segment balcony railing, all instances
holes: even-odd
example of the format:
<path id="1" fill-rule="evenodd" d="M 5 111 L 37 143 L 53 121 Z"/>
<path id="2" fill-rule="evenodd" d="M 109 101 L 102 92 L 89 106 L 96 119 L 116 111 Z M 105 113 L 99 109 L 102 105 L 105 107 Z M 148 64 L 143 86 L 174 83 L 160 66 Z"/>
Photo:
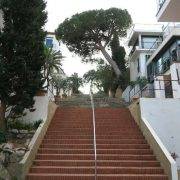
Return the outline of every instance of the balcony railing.
<path id="1" fill-rule="evenodd" d="M 162 29 L 163 31 L 163 36 L 164 40 L 174 29 L 180 29 L 180 24 L 178 23 L 168 23 L 165 27 L 164 25 Z"/>
<path id="2" fill-rule="evenodd" d="M 147 32 L 145 31 L 150 32 L 157 32 L 155 31 L 160 32 L 162 31 L 162 28 L 163 24 L 141 24 L 135 23 L 137 24 L 133 24 L 129 30 L 127 32 L 127 40 L 130 40 L 134 32 Z"/>
<path id="3" fill-rule="evenodd" d="M 174 57 L 170 56 L 165 58 L 164 58 L 160 64 L 156 65 L 152 68 L 152 73 L 150 74 L 149 72 L 148 77 L 148 79 L 151 83 L 154 79 L 154 77 L 156 77 L 160 75 L 162 75 L 169 70 L 172 63 L 175 62 L 180 62 L 180 60 L 178 58 L 174 59 Z"/>
<path id="4" fill-rule="evenodd" d="M 158 14 L 159 12 L 163 6 L 166 0 L 158 0 Z"/>
<path id="5" fill-rule="evenodd" d="M 162 41 L 158 39 L 159 40 L 157 40 L 154 42 L 147 41 L 143 41 L 141 42 L 141 46 L 133 46 L 133 47 L 130 52 L 129 55 L 131 57 L 135 51 L 141 49 L 148 50 L 150 54 L 150 52 L 157 49 L 162 42 Z"/>

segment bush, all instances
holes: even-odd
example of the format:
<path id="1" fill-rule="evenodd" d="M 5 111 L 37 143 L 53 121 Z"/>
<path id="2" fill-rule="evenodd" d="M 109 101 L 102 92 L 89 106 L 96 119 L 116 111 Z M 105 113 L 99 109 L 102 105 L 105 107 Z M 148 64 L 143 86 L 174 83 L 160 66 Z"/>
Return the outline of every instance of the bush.
<path id="1" fill-rule="evenodd" d="M 148 83 L 148 81 L 146 77 L 140 77 L 142 78 L 138 78 L 136 81 L 132 81 L 131 80 L 130 85 L 132 88 L 136 85 L 139 85 L 141 89 L 145 87 L 144 86 Z"/>
<path id="2" fill-rule="evenodd" d="M 44 120 L 40 120 L 36 121 L 33 125 L 34 129 L 37 129 L 43 121 Z"/>
<path id="3" fill-rule="evenodd" d="M 8 128 L 10 129 L 14 129 L 23 130 L 21 129 L 26 130 L 33 130 L 37 129 L 42 122 L 42 120 L 39 120 L 33 123 L 26 123 L 19 121 L 21 120 L 14 119 L 13 120 L 9 120 L 8 123 Z"/>
<path id="4" fill-rule="evenodd" d="M 6 143 L 6 139 L 5 135 L 1 130 L 0 133 L 0 144 L 5 143 Z"/>

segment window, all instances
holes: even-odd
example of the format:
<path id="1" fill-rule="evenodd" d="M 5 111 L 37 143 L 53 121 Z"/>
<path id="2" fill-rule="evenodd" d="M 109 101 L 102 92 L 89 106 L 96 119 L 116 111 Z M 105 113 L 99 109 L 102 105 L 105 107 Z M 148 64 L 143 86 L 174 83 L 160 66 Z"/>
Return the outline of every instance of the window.
<path id="1" fill-rule="evenodd" d="M 155 37 L 151 36 L 142 36 L 142 48 L 145 49 L 157 49 L 158 45 L 159 42 L 163 40 L 159 37 L 153 36 Z"/>
<path id="2" fill-rule="evenodd" d="M 53 39 L 51 38 L 46 38 L 46 45 L 48 48 L 52 48 L 53 46 Z"/>

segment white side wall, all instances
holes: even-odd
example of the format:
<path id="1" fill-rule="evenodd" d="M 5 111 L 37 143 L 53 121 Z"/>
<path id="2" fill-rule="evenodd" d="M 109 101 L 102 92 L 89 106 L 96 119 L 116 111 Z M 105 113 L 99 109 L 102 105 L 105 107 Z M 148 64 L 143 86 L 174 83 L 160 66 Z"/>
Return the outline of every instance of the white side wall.
<path id="1" fill-rule="evenodd" d="M 44 95 L 46 96 L 37 96 L 33 99 L 35 99 L 34 109 L 37 109 L 33 112 L 31 112 L 28 110 L 24 111 L 27 113 L 26 116 L 23 117 L 24 122 L 28 123 L 32 123 L 37 121 L 40 120 L 46 120 L 48 111 L 48 104 L 49 102 L 48 95 Z"/>
<path id="2" fill-rule="evenodd" d="M 131 89 L 131 86 L 128 86 L 124 91 L 122 95 L 122 98 L 126 101 L 124 102 L 129 102 L 130 100 L 129 93 Z"/>
<path id="3" fill-rule="evenodd" d="M 178 169 L 180 169 L 180 120 L 179 116 L 180 110 L 180 99 L 151 99 L 141 98 L 140 100 L 141 116 L 145 118 L 152 127 L 153 129 L 161 140 L 164 145 L 170 153 L 175 153 L 177 156 L 176 162 L 177 162 Z"/>

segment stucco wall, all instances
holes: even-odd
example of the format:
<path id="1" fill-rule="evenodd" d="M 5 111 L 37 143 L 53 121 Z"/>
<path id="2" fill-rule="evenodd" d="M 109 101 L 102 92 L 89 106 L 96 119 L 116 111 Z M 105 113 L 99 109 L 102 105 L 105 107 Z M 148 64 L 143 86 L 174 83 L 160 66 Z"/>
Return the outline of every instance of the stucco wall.
<path id="1" fill-rule="evenodd" d="M 177 177 L 177 169 L 175 161 L 173 160 L 165 146 L 164 146 L 159 138 L 156 133 L 151 126 L 147 121 L 141 114 L 142 109 L 140 107 L 140 100 L 136 100 L 138 101 L 134 101 L 129 107 L 129 109 L 133 117 L 140 128 L 144 136 L 148 142 L 148 143 L 156 156 L 156 157 L 161 164 L 166 174 L 168 175 L 169 179 L 170 180 L 178 180 Z"/>
<path id="2" fill-rule="evenodd" d="M 146 119 L 158 136 L 164 145 L 170 153 L 175 153 L 177 156 L 176 162 L 177 162 L 178 169 L 180 169 L 180 114 L 180 99 L 149 99 L 141 98 L 140 101 L 141 115 Z"/>
<path id="3" fill-rule="evenodd" d="M 49 103 L 48 101 L 48 105 L 47 114 L 48 114 L 46 119 L 39 127 L 33 137 L 29 145 L 29 150 L 25 155 L 22 160 L 18 165 L 16 168 L 16 172 L 15 176 L 16 176 L 18 180 L 24 180 L 27 173 L 28 173 L 29 169 L 31 166 L 36 155 L 40 145 L 45 135 L 51 121 L 56 111 L 57 107 L 57 105 L 50 101 Z"/>

